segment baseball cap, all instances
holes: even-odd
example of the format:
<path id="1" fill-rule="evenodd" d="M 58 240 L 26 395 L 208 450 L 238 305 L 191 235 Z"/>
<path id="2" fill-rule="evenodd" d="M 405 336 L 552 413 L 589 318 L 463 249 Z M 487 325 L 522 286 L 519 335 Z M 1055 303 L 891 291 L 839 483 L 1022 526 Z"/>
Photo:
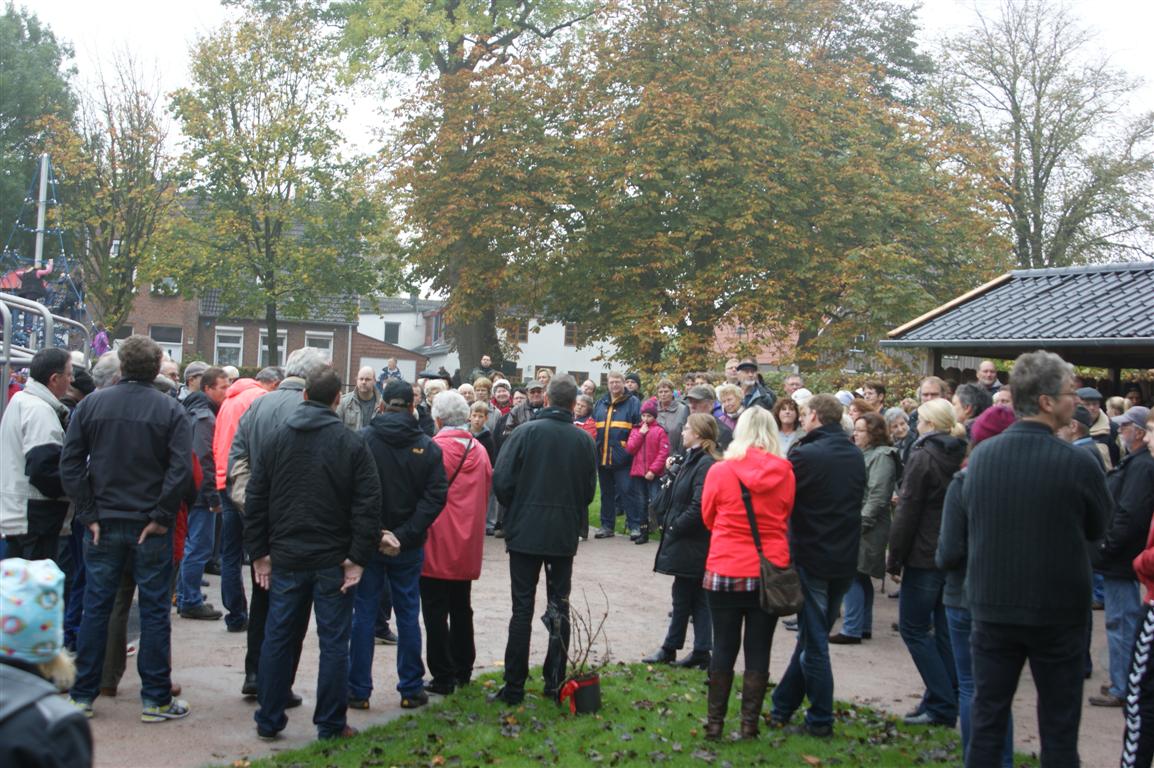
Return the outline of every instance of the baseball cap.
<path id="1" fill-rule="evenodd" d="M 414 400 L 413 386 L 409 383 L 393 379 L 388 382 L 385 387 L 382 395 L 384 403 L 387 405 L 400 407 L 411 406 Z"/>
<path id="2" fill-rule="evenodd" d="M 739 371 L 746 370 L 758 371 L 758 363 L 751 359 L 746 359 L 739 363 L 735 369 Z"/>
<path id="3" fill-rule="evenodd" d="M 715 393 L 713 389 L 706 385 L 696 385 L 688 390 L 686 395 L 687 399 L 700 401 L 707 400 L 711 401 L 715 400 Z"/>
<path id="4" fill-rule="evenodd" d="M 1120 416 L 1116 416 L 1112 418 L 1112 422 L 1119 427 L 1129 424 L 1135 425 L 1139 428 L 1144 430 L 1149 416 L 1149 409 L 1144 406 L 1133 406 Z"/>

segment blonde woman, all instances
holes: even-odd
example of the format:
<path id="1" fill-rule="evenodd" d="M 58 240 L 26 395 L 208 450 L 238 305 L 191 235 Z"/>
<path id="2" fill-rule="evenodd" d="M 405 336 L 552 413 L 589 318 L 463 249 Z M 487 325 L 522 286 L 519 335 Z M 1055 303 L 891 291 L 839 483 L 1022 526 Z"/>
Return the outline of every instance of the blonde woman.
<path id="1" fill-rule="evenodd" d="M 953 476 L 960 468 L 965 455 L 965 427 L 957 422 L 951 402 L 940 398 L 923 402 L 918 408 L 918 437 L 911 449 L 903 476 L 889 539 L 887 571 L 902 584 L 899 601 L 899 631 L 926 687 L 921 704 L 904 718 L 906 723 L 954 727 L 958 712 L 956 671 L 942 596 L 946 574 L 936 567 L 935 558 L 946 490 Z"/>
<path id="2" fill-rule="evenodd" d="M 796 490 L 792 465 L 782 457 L 774 415 L 762 408 L 749 408 L 738 418 L 733 440 L 721 461 L 713 466 L 706 477 L 702 498 L 702 519 L 711 536 L 703 583 L 707 593 L 713 628 L 714 651 L 710 666 L 706 739 L 721 739 L 738 650 L 744 645 L 745 669 L 742 688 L 741 730 L 742 738 L 755 738 L 768 681 L 769 654 L 777 618 L 762 610 L 759 603 L 760 560 L 744 499 L 749 496 L 763 555 L 777 566 L 786 567 L 791 563 L 787 530 Z"/>

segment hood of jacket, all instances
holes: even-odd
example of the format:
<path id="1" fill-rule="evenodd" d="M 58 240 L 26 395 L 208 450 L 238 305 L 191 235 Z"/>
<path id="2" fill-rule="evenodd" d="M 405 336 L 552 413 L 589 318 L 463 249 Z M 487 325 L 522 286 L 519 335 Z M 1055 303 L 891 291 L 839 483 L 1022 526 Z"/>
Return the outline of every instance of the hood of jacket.
<path id="1" fill-rule="evenodd" d="M 965 457 L 966 443 L 962 440 L 942 432 L 931 432 L 919 438 L 915 445 L 928 452 L 929 456 L 942 468 L 952 472 L 960 467 Z"/>
<path id="2" fill-rule="evenodd" d="M 792 473 L 792 466 L 783 459 L 779 461 L 771 461 L 766 459 L 771 455 L 758 448 L 751 446 L 744 457 L 738 460 L 728 459 L 724 462 L 730 466 L 739 479 L 751 492 L 762 493 L 768 492 L 777 487 Z"/>
<path id="3" fill-rule="evenodd" d="M 384 442 L 388 445 L 396 447 L 405 447 L 415 444 L 427 435 L 420 427 L 416 418 L 410 413 L 392 412 L 375 415 L 368 427 Z"/>
<path id="4" fill-rule="evenodd" d="M 313 431 L 327 427 L 335 423 L 339 425 L 341 423 L 335 412 L 330 408 L 324 405 L 310 401 L 304 401 L 294 410 L 285 423 L 286 427 L 302 432 Z"/>
<path id="5" fill-rule="evenodd" d="M 183 405 L 187 411 L 191 413 L 198 410 L 210 410 L 213 414 L 217 413 L 219 406 L 209 398 L 201 391 L 190 392 L 183 402 Z"/>
<path id="6" fill-rule="evenodd" d="M 45 385 L 29 377 L 22 392 L 28 395 L 33 396 L 43 401 L 53 408 L 59 418 L 63 421 L 68 416 L 68 409 Z"/>
<path id="7" fill-rule="evenodd" d="M 226 399 L 231 399 L 236 397 L 246 391 L 256 388 L 260 388 L 260 384 L 254 379 L 250 378 L 240 378 L 233 382 L 227 392 Z"/>

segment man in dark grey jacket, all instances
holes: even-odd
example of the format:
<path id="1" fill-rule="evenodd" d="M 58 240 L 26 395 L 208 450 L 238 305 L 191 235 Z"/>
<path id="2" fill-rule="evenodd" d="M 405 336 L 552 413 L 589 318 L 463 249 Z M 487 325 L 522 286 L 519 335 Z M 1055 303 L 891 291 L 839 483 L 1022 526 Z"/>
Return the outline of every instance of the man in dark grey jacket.
<path id="1" fill-rule="evenodd" d="M 551 623 L 550 640 L 542 671 L 546 696 L 556 697 L 564 677 L 570 633 L 569 604 L 573 558 L 587 526 L 588 507 L 596 493 L 597 461 L 593 443 L 583 431 L 573 427 L 572 414 L 578 390 L 571 376 L 560 376 L 551 380 L 546 393 L 546 405 L 534 419 L 514 430 L 500 451 L 493 478 L 494 493 L 506 509 L 505 525 L 513 604 L 505 656 L 504 685 L 493 698 L 514 706 L 523 700 L 528 668 L 534 601 L 540 572 L 544 567 L 547 595 L 546 621 Z"/>
<path id="2" fill-rule="evenodd" d="M 237 494 L 235 474 L 239 466 L 247 465 L 252 472 L 261 447 L 273 438 L 304 398 L 305 379 L 327 368 L 329 363 L 315 348 L 305 347 L 291 352 L 286 361 L 286 376 L 274 391 L 256 399 L 241 418 L 230 450 L 228 480 L 230 497 L 240 510 L 243 524 L 245 515 L 243 495 Z M 257 678 L 269 604 L 269 595 L 267 590 L 258 586 L 254 573 L 252 573 L 252 594 L 250 603 L 244 681 L 241 694 L 255 697 L 259 691 Z M 296 629 L 298 640 L 302 643 L 308 629 L 307 613 L 306 618 Z M 295 696 L 290 700 L 293 707 L 300 702 Z M 299 642 L 296 657 L 299 663 Z"/>
<path id="3" fill-rule="evenodd" d="M 1029 661 L 1036 687 L 1042 765 L 1078 766 L 1077 744 L 1082 702 L 1086 625 L 1090 613 L 1091 575 L 1087 543 L 1102 537 L 1111 499 L 1102 473 L 1092 455 L 1061 440 L 1054 432 L 1070 423 L 1076 404 L 1072 367 L 1052 352 L 1033 352 L 1018 357 L 1009 380 L 1014 410 L 1021 420 L 977 447 L 970 457 L 963 494 L 968 540 L 966 594 L 973 617 L 971 640 L 975 693 L 972 705 L 970 746 L 965 765 L 975 768 L 1000 764 L 1012 701 L 1024 662 Z"/>
<path id="4" fill-rule="evenodd" d="M 75 703 L 89 714 L 99 691 L 109 619 L 124 568 L 131 568 L 139 593 L 141 632 L 138 666 L 141 679 L 142 722 L 155 723 L 184 717 L 190 712 L 187 703 L 172 696 L 170 658 L 172 558 L 172 530 L 181 500 L 191 487 L 191 425 L 179 403 L 155 390 L 151 384 L 158 374 L 163 350 L 148 337 L 133 334 L 118 349 L 123 377 L 118 384 L 90 395 L 79 403 L 67 430 L 61 458 L 61 481 L 68 496 L 73 500 L 79 521 L 88 527 L 85 543 L 86 573 L 85 609 L 78 636 L 77 679 L 70 692 Z"/>

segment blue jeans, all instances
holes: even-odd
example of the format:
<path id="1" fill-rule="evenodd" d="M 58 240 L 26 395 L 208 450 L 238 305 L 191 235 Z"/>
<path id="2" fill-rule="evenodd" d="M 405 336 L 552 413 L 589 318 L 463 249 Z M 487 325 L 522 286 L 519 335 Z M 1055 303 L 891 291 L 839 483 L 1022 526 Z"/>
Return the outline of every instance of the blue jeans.
<path id="1" fill-rule="evenodd" d="M 1115 696 L 1125 698 L 1133 643 L 1143 612 L 1139 583 L 1135 580 L 1104 576 L 1103 583 L 1105 624 L 1108 644 L 1110 693 Z"/>
<path id="2" fill-rule="evenodd" d="M 107 642 L 109 620 L 124 569 L 131 568 L 138 588 L 141 634 L 137 658 L 143 706 L 163 706 L 171 702 L 171 628 L 172 532 L 147 537 L 142 544 L 136 543 L 145 525 L 141 522 L 114 519 L 101 521 L 99 544 L 94 543 L 90 530 L 85 536 L 86 587 L 84 597 L 84 611 L 78 637 L 77 678 L 71 690 L 72 699 L 92 702 L 98 695 Z"/>
<path id="3" fill-rule="evenodd" d="M 899 625 L 900 633 L 926 687 L 919 711 L 928 713 L 935 721 L 953 725 L 958 715 L 956 670 L 942 596 L 945 579 L 944 572 L 934 569 L 906 567 L 903 571 L 899 604 Z"/>
<path id="4" fill-rule="evenodd" d="M 177 608 L 181 611 L 197 607 L 205 601 L 201 588 L 205 566 L 212 554 L 215 520 L 215 514 L 204 506 L 197 504 L 188 509 L 188 530 L 184 554 L 180 569 Z"/>
<path id="5" fill-rule="evenodd" d="M 601 493 L 601 504 L 600 515 L 601 527 L 610 530 L 615 529 L 616 512 L 618 508 L 624 509 L 625 513 L 627 530 L 639 529 L 642 523 L 640 484 L 645 480 L 633 478 L 630 474 L 630 465 L 615 467 L 598 466 L 598 470 Z"/>
<path id="6" fill-rule="evenodd" d="M 798 617 L 798 634 L 795 649 L 788 666 L 772 696 L 772 718 L 786 723 L 801 705 L 804 698 L 809 698 L 809 707 L 805 719 L 809 726 L 832 725 L 834 684 L 828 650 L 828 634 L 836 619 L 840 604 L 851 583 L 851 578 L 828 580 L 809 576 L 804 567 L 794 564 L 801 580 L 804 602 Z"/>
<path id="7" fill-rule="evenodd" d="M 220 493 L 222 512 L 221 555 L 221 593 L 223 606 L 226 611 L 225 622 L 230 629 L 239 629 L 247 622 L 248 614 L 247 598 L 243 578 L 243 532 L 240 514 L 225 491 Z"/>
<path id="8" fill-rule="evenodd" d="M 76 648 L 77 636 L 83 613 L 83 599 L 86 583 L 86 571 L 84 557 L 85 526 L 75 519 L 71 523 L 71 535 L 68 540 L 68 548 L 71 554 L 71 585 L 66 599 L 64 621 L 65 646 L 74 652 Z"/>
<path id="9" fill-rule="evenodd" d="M 317 685 L 317 697 L 313 720 L 321 739 L 339 735 L 347 723 L 347 665 L 353 593 L 341 594 L 344 572 L 340 566 L 304 571 L 282 570 L 274 565 L 271 577 L 269 611 L 259 668 L 259 707 L 254 715 L 259 731 L 265 734 L 277 733 L 284 729 L 288 720 L 285 710 L 290 696 L 298 638 L 296 627 L 306 621 L 311 602 L 315 614 L 320 654 Z"/>
<path id="10" fill-rule="evenodd" d="M 396 621 L 398 690 L 402 697 L 415 695 L 423 690 L 424 665 L 421 657 L 422 643 L 420 624 L 420 575 L 423 563 L 423 548 L 403 552 L 392 558 L 377 553 L 366 567 L 354 599 L 348 669 L 348 693 L 351 698 L 368 699 L 373 692 L 372 665 L 375 643 L 374 633 L 383 584 L 387 578 L 391 594 Z"/>
<path id="11" fill-rule="evenodd" d="M 945 608 L 949 628 L 958 682 L 958 703 L 959 721 L 963 750 L 963 760 L 968 752 L 969 747 L 971 723 L 971 709 L 974 692 L 974 685 L 970 639 L 972 624 L 972 618 L 968 609 L 948 607 Z M 1003 768 L 1013 768 L 1013 723 L 1011 714 L 1008 721 L 1005 746 L 1002 762 Z"/>
<path id="12" fill-rule="evenodd" d="M 841 633 L 846 636 L 860 638 L 867 634 L 872 635 L 872 628 L 874 593 L 874 588 L 871 577 L 860 572 L 855 575 L 844 600 L 844 618 Z"/>

